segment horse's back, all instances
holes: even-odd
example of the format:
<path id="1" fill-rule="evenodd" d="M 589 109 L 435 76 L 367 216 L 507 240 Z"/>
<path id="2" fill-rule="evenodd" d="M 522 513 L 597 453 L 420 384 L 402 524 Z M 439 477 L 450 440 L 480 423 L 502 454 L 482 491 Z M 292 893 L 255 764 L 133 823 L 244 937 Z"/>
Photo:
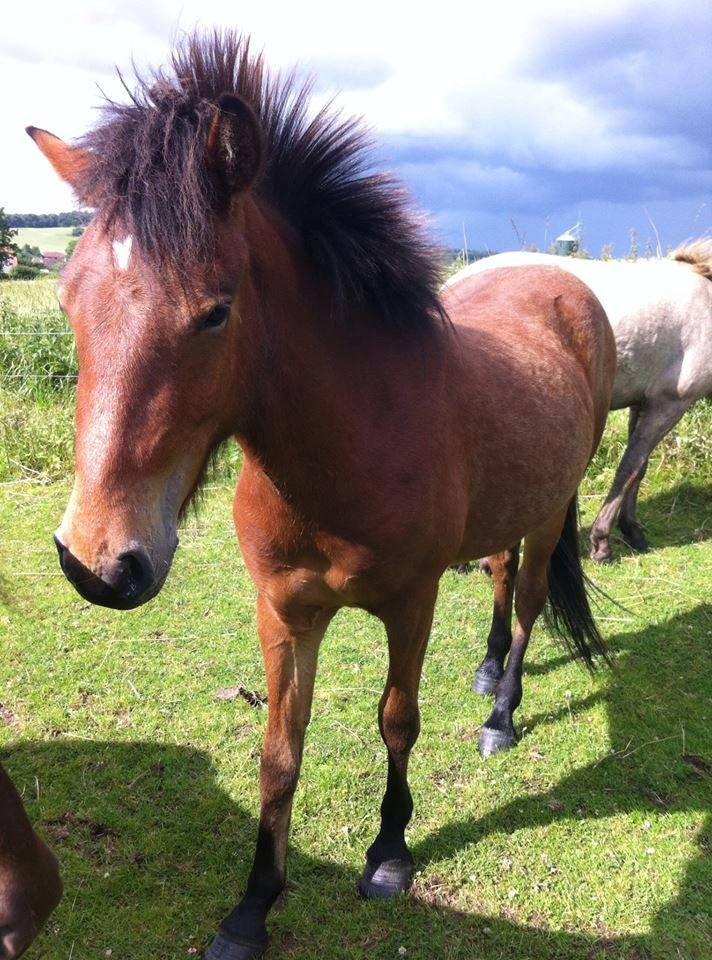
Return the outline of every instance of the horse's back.
<path id="1" fill-rule="evenodd" d="M 605 310 L 589 286 L 553 265 L 535 265 L 520 269 L 501 268 L 484 272 L 473 272 L 457 285 L 443 288 L 443 302 L 457 329 L 474 331 L 495 350 L 513 346 L 512 363 L 528 371 L 544 362 L 549 364 L 552 377 L 564 362 L 564 355 L 573 358 L 583 372 L 593 398 L 597 401 L 604 397 L 608 403 L 616 356 L 615 343 Z"/>
<path id="2" fill-rule="evenodd" d="M 665 259 L 636 261 L 599 261 L 516 251 L 497 255 L 476 262 L 450 278 L 445 290 L 456 290 L 476 275 L 506 266 L 555 266 L 577 277 L 589 287 L 603 305 L 615 335 L 618 352 L 618 369 L 612 397 L 612 408 L 624 407 L 659 393 L 702 396 L 712 389 L 712 284 L 686 263 Z"/>

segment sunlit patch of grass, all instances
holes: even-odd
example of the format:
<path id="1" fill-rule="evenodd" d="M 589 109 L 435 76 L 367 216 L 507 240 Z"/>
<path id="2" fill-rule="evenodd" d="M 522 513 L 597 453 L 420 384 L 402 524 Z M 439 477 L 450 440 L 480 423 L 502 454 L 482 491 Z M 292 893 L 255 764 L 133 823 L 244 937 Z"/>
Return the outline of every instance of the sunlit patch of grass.
<path id="1" fill-rule="evenodd" d="M 354 890 L 366 848 L 374 836 L 386 759 L 376 727 L 376 708 L 386 669 L 386 644 L 380 623 L 354 610 L 338 615 L 324 643 L 303 772 L 294 811 L 288 897 L 271 919 L 273 958 L 512 958 L 691 958 L 706 960 L 710 939 L 709 890 L 712 886 L 709 825 L 712 783 L 693 757 L 710 760 L 712 544 L 696 533 L 708 523 L 710 488 L 693 475 L 682 486 L 663 469 L 653 470 L 640 504 L 655 549 L 636 557 L 619 544 L 616 564 L 587 571 L 625 610 L 608 604 L 598 613 L 618 666 L 589 677 L 539 628 L 532 643 L 518 720 L 523 739 L 513 752 L 483 763 L 475 741 L 490 704 L 468 692 L 470 679 L 483 649 L 490 614 L 491 586 L 483 576 L 445 575 L 421 688 L 422 734 L 413 754 L 411 778 L 416 807 L 408 837 L 419 869 L 411 895 L 392 903 L 360 903 Z M 0 685 L 16 723 L 0 730 L 0 754 L 23 792 L 30 813 L 61 855 L 67 893 L 36 953 L 50 960 L 82 957 L 171 960 L 198 951 L 243 888 L 252 854 L 258 809 L 258 756 L 267 710 L 215 699 L 216 690 L 238 683 L 264 692 L 264 677 L 254 630 L 254 590 L 233 541 L 230 513 L 232 487 L 220 482 L 207 490 L 203 508 L 187 522 L 174 570 L 163 592 L 149 606 L 127 614 L 92 607 L 76 596 L 59 572 L 50 538 L 67 500 L 68 484 L 10 484 L 0 488 L 0 624 L 4 647 Z M 582 489 L 584 521 L 591 520 L 606 484 L 593 478 Z"/>
<path id="2" fill-rule="evenodd" d="M 516 718 L 523 737 L 516 750 L 483 763 L 477 751 L 477 733 L 490 704 L 468 692 L 490 623 L 491 585 L 484 576 L 444 576 L 421 688 L 422 732 L 410 766 L 416 813 L 408 832 L 418 871 L 411 895 L 389 903 L 361 903 L 354 892 L 365 850 L 376 833 L 386 754 L 377 732 L 376 710 L 386 671 L 386 645 L 382 625 L 357 610 L 339 613 L 324 643 L 302 778 L 294 810 L 288 896 L 271 918 L 271 958 L 521 960 L 710 960 L 712 865 L 710 858 L 712 671 L 711 665 L 712 507 L 712 404 L 701 401 L 656 451 L 642 487 L 640 509 L 653 549 L 641 556 L 615 541 L 616 563 L 586 571 L 622 608 L 606 601 L 597 613 L 617 667 L 588 676 L 538 627 L 527 659 L 524 700 Z M 67 328 L 53 301 L 53 281 L 0 285 L 0 311 L 12 335 L 0 347 L 0 688 L 0 757 L 21 788 L 30 814 L 61 856 L 66 889 L 64 900 L 29 958 L 163 960 L 196 955 L 243 888 L 252 856 L 259 807 L 257 770 L 267 710 L 215 698 L 216 690 L 237 684 L 264 692 L 264 675 L 254 629 L 254 590 L 234 542 L 229 506 L 240 457 L 233 446 L 224 453 L 199 509 L 186 520 L 173 573 L 162 593 L 148 606 L 127 614 L 89 606 L 75 594 L 59 572 L 51 539 L 68 498 L 72 443 L 72 381 L 55 375 L 76 372 L 71 339 L 44 335 Z M 615 413 L 580 493 L 584 529 L 591 522 L 614 475 L 626 439 L 626 414 Z M 22 328 L 43 332 L 34 343 L 17 335 Z"/>

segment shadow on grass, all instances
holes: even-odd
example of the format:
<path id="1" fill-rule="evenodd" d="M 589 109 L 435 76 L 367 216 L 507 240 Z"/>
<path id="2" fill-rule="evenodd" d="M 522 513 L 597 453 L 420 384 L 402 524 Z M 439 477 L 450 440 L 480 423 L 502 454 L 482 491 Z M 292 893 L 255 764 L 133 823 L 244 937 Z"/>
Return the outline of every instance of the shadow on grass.
<path id="1" fill-rule="evenodd" d="M 652 546 L 675 546 L 708 540 L 712 534 L 709 519 L 712 515 L 712 484 L 704 485 L 684 482 L 642 500 L 640 507 L 641 520 L 650 533 Z"/>
<path id="2" fill-rule="evenodd" d="M 256 830 L 254 818 L 219 785 L 217 770 L 206 752 L 170 744 L 100 742 L 61 739 L 37 744 L 19 743 L 1 757 L 20 786 L 24 785 L 31 812 L 61 857 L 66 887 L 65 899 L 33 954 L 48 959 L 98 960 L 108 954 L 119 960 L 197 956 L 246 881 Z M 653 921 L 649 935 L 626 937 L 549 931 L 523 921 L 512 910 L 504 917 L 454 911 L 443 897 L 424 894 L 386 903 L 361 903 L 356 896 L 357 873 L 291 849 L 289 896 L 269 921 L 273 936 L 269 958 L 394 958 L 403 944 L 410 959 L 453 958 L 460 960 L 593 960 L 599 958 L 702 960 L 709 957 L 708 893 L 710 885 L 709 837 L 700 837 L 700 855 L 690 863 L 677 896 Z M 678 719 L 691 728 L 711 680 L 706 632 L 711 624 L 709 608 L 699 607 L 689 614 L 617 639 L 623 665 L 606 693 L 615 755 L 578 770 L 547 793 L 521 799 L 478 818 L 448 822 L 413 848 L 419 865 L 452 857 L 464 846 L 496 831 L 514 834 L 519 830 L 560 820 L 605 817 L 620 811 L 708 810 L 711 780 L 683 761 L 680 740 L 659 740 L 653 749 L 634 749 Z M 674 671 L 661 669 L 661 652 L 676 643 Z M 494 762 L 517 762 L 515 753 Z"/>

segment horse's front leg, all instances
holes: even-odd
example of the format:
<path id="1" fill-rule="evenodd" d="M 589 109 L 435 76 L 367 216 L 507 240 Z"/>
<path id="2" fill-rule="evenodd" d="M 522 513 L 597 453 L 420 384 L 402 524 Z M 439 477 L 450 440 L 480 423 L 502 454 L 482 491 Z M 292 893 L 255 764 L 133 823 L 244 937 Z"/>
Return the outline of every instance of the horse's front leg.
<path id="1" fill-rule="evenodd" d="M 418 736 L 420 727 L 418 693 L 423 660 L 429 637 L 437 591 L 437 582 L 428 582 L 405 599 L 389 604 L 387 608 L 377 611 L 386 628 L 389 648 L 389 666 L 386 684 L 379 708 L 379 728 L 388 753 L 387 784 L 381 807 L 381 824 L 378 836 L 367 852 L 367 862 L 359 886 L 360 894 L 366 898 L 387 898 L 407 890 L 411 884 L 413 860 L 405 840 L 405 829 L 412 815 L 413 804 L 407 778 L 409 756 Z"/>
<path id="2" fill-rule="evenodd" d="M 612 487 L 591 528 L 590 538 L 592 559 L 599 562 L 610 562 L 613 557 L 609 542 L 610 533 L 624 499 L 631 489 L 637 497 L 637 489 L 647 466 L 648 459 L 654 448 L 677 423 L 693 402 L 688 399 L 657 397 L 645 401 L 636 417 L 631 417 L 629 441 L 616 473 Z"/>
<path id="3" fill-rule="evenodd" d="M 261 809 L 255 857 L 244 897 L 238 905 L 221 923 L 219 933 L 206 952 L 206 960 L 251 960 L 262 955 L 267 946 L 268 938 L 265 921 L 269 910 L 285 885 L 287 841 L 293 797 L 299 776 L 305 731 L 310 715 L 319 645 L 334 611 L 308 609 L 289 618 L 288 624 L 264 595 L 259 595 L 257 607 L 258 631 L 266 670 L 269 713 L 260 766 Z"/>

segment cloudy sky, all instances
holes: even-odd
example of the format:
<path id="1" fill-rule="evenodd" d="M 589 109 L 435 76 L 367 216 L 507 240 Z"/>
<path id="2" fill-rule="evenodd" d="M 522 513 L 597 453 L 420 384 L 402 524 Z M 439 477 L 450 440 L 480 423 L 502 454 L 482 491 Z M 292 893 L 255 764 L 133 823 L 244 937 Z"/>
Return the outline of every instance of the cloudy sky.
<path id="1" fill-rule="evenodd" d="M 162 63 L 175 35 L 194 27 L 231 26 L 251 34 L 277 68 L 297 63 L 318 76 L 316 101 L 335 95 L 345 111 L 365 115 L 379 142 L 380 163 L 400 173 L 443 241 L 461 247 L 465 235 L 471 248 L 515 249 L 521 241 L 542 246 L 580 220 L 585 246 L 596 255 L 609 242 L 621 256 L 628 250 L 630 228 L 637 228 L 641 250 L 657 230 L 663 250 L 687 238 L 712 231 L 712 0 L 686 4 L 669 0 L 597 0 L 596 4 L 556 0 L 416 4 L 399 0 L 360 0 L 356 3 L 282 0 L 73 0 L 65 4 L 35 0 L 5 13 L 0 41 L 0 74 L 4 94 L 0 120 L 0 205 L 13 212 L 70 210 L 73 201 L 22 130 L 30 123 L 69 139 L 93 124 L 102 93 L 119 96 L 115 65 L 131 76 L 132 60 L 140 67 Z"/>

